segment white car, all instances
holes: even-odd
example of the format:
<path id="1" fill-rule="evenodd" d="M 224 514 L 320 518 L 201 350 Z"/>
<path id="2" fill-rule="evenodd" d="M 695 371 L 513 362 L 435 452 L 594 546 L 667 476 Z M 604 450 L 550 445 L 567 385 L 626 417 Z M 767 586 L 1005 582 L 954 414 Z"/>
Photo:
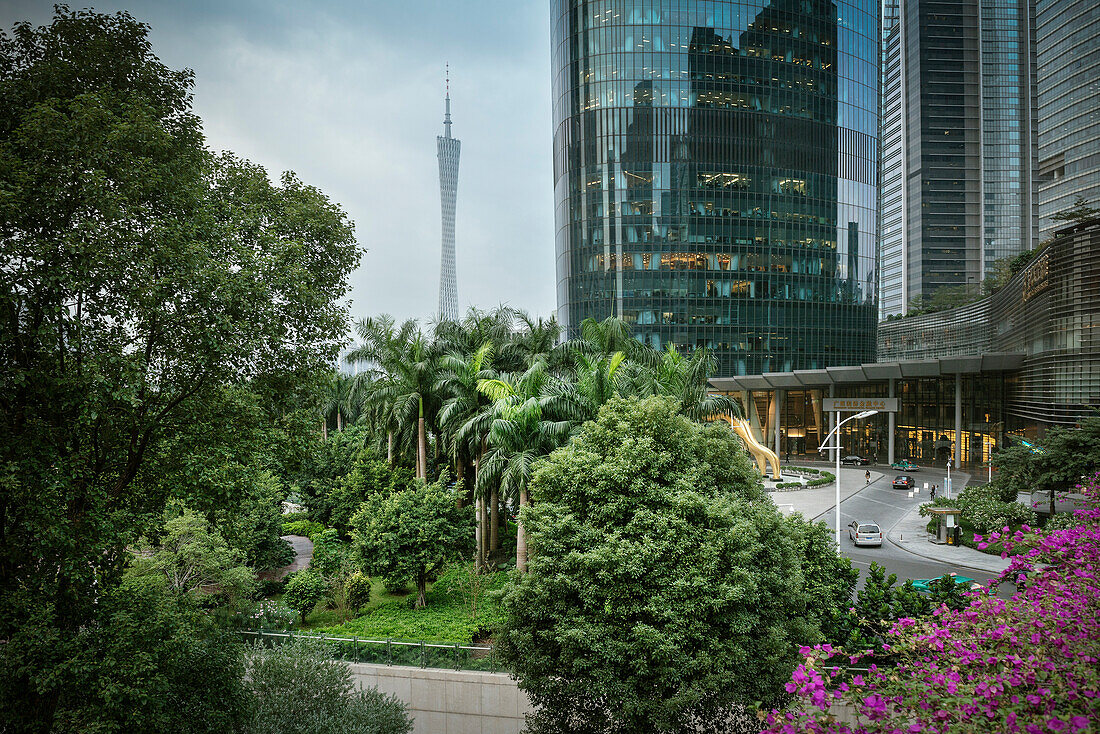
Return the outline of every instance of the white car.
<path id="1" fill-rule="evenodd" d="M 882 546 L 883 534 L 880 527 L 876 524 L 867 522 L 853 521 L 848 526 L 848 532 L 850 540 L 855 546 Z"/>

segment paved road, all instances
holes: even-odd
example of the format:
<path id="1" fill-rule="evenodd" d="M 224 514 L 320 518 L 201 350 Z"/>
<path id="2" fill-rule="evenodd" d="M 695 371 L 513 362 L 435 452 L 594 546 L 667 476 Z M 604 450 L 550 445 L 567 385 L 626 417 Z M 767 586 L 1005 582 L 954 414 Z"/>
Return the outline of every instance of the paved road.
<path id="1" fill-rule="evenodd" d="M 854 566 L 865 572 L 873 561 L 887 568 L 889 573 L 896 573 L 900 581 L 912 578 L 935 578 L 951 572 L 975 578 L 983 583 L 992 576 L 946 562 L 937 562 L 920 557 L 899 548 L 885 539 L 881 547 L 854 547 L 847 538 L 846 525 L 853 520 L 878 523 L 885 534 L 912 508 L 929 501 L 928 493 L 923 489 L 924 482 L 942 484 L 942 478 L 928 473 L 914 474 L 920 488 L 920 493 L 909 499 L 907 491 L 891 489 L 892 478 L 898 473 L 886 468 L 886 474 L 877 475 L 870 484 L 841 501 L 842 552 L 850 558 Z M 850 474 L 854 481 L 863 482 L 861 470 L 844 470 L 844 486 L 848 486 Z M 834 513 L 831 508 L 820 517 L 830 528 L 834 528 Z"/>

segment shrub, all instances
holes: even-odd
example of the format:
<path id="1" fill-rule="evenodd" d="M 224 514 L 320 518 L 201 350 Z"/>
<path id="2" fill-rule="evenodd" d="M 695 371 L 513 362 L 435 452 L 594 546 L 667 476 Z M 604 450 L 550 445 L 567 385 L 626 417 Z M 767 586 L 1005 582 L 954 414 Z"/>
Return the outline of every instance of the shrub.
<path id="1" fill-rule="evenodd" d="M 407 577 L 400 575 L 389 575 L 383 578 L 384 589 L 391 594 L 400 594 L 407 593 L 409 581 Z"/>
<path id="2" fill-rule="evenodd" d="M 344 583 L 348 604 L 352 609 L 357 611 L 369 604 L 371 585 L 370 579 L 357 570 L 355 573 L 348 577 Z"/>
<path id="3" fill-rule="evenodd" d="M 345 575 L 349 570 L 349 546 L 340 539 L 336 530 L 332 529 L 327 529 L 312 538 L 314 546 L 309 568 L 329 580 Z"/>
<path id="4" fill-rule="evenodd" d="M 281 517 L 283 524 L 301 521 L 307 521 L 310 519 L 308 513 L 304 512 L 295 512 L 291 513 L 284 513 Z"/>
<path id="5" fill-rule="evenodd" d="M 1005 502 L 1000 499 L 1001 488 L 993 485 L 966 487 L 955 501 L 955 505 L 962 511 L 962 518 L 976 533 L 987 533 L 1008 526 L 1015 527 L 1023 524 L 1036 525 L 1037 519 L 1034 510 L 1016 502 Z"/>
<path id="6" fill-rule="evenodd" d="M 294 574 L 287 583 L 283 599 L 286 604 L 300 613 L 303 622 L 316 605 L 326 597 L 329 586 L 321 576 L 307 569 Z"/>
<path id="7" fill-rule="evenodd" d="M 305 536 L 312 540 L 315 536 L 319 535 L 325 530 L 324 526 L 317 522 L 306 520 L 297 520 L 290 522 L 284 522 L 282 527 L 283 535 L 288 535 Z"/>
<path id="8" fill-rule="evenodd" d="M 343 734 L 348 731 L 366 734 L 406 734 L 413 728 L 404 704 L 394 697 L 383 694 L 376 688 L 356 690 L 348 666 L 333 658 L 323 643 L 298 638 L 275 648 L 254 647 L 248 659 L 247 680 L 256 702 L 250 734 L 283 734 L 290 732 L 317 734 Z"/>

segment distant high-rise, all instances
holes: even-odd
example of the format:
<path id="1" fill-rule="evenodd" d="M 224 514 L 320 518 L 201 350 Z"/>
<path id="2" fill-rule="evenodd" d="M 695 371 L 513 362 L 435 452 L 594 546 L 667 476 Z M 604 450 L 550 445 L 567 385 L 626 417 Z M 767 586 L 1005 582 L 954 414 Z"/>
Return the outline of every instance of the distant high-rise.
<path id="1" fill-rule="evenodd" d="M 901 4 L 899 24 L 885 37 L 886 108 L 883 131 L 882 200 L 883 236 L 880 289 L 881 315 L 904 313 L 913 297 L 929 297 L 942 287 L 966 287 L 977 292 L 997 261 L 1035 247 L 1038 239 L 1034 176 L 1036 172 L 1034 18 L 1029 0 L 909 0 Z"/>
<path id="2" fill-rule="evenodd" d="M 821 368 L 871 361 L 875 350 L 879 92 L 879 0 L 641 0 L 600 2 L 551 0 L 551 18 L 557 294 L 559 320 L 574 335 L 584 319 L 617 316 L 629 323 L 638 339 L 657 348 L 710 348 L 718 358 L 720 376 Z"/>
<path id="3" fill-rule="evenodd" d="M 1036 0 L 1036 11 L 1038 74 L 1038 142 L 1042 179 L 1039 185 L 1040 234 L 1044 240 L 1067 223 L 1051 220 L 1052 215 L 1069 210 L 1078 198 L 1086 198 L 1092 207 L 1100 206 L 1100 9 L 1095 0 Z"/>
<path id="4" fill-rule="evenodd" d="M 458 173 L 461 141 L 452 137 L 451 130 L 449 87 L 449 72 L 445 100 L 444 136 L 437 136 L 437 155 L 440 183 L 442 236 L 438 310 L 439 320 L 457 320 L 458 314 L 457 283 L 455 261 L 455 219 Z"/>

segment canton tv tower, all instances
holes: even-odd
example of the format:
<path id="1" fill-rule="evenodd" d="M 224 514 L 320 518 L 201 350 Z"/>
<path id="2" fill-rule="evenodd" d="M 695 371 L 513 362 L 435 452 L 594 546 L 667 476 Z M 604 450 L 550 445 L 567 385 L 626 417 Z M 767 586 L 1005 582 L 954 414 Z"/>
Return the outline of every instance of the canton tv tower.
<path id="1" fill-rule="evenodd" d="M 449 64 L 446 75 L 445 117 L 444 119 L 445 134 L 437 137 L 437 154 L 440 183 L 442 236 L 438 310 L 439 320 L 458 320 L 457 286 L 455 260 L 455 218 L 457 186 L 461 141 L 451 136 L 451 128 L 449 85 Z"/>

